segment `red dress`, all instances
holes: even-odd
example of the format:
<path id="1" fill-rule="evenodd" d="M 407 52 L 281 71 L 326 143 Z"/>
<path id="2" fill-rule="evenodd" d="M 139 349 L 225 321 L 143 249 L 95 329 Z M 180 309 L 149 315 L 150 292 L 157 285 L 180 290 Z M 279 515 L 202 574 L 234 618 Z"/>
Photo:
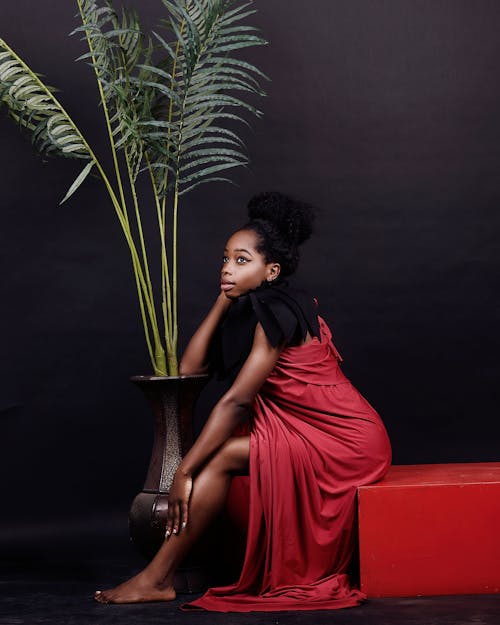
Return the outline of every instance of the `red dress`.
<path id="1" fill-rule="evenodd" d="M 323 320 L 319 318 L 321 340 L 315 337 L 306 345 L 284 348 L 275 367 L 256 398 L 250 434 L 250 513 L 245 560 L 239 581 L 234 585 L 210 589 L 201 597 L 184 607 L 229 612 L 335 609 L 358 605 L 366 597 L 357 589 L 351 587 L 346 571 L 354 549 L 356 488 L 382 479 L 391 463 L 391 449 L 387 434 L 379 415 L 345 377 L 339 366 L 340 356 L 331 341 L 331 333 Z"/>

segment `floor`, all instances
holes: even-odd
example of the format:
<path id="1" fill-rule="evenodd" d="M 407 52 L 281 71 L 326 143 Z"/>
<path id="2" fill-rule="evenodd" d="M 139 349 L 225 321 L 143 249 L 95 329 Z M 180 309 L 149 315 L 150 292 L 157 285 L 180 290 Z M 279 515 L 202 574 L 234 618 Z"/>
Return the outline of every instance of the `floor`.
<path id="1" fill-rule="evenodd" d="M 101 606 L 90 599 L 96 584 L 70 581 L 6 582 L 1 584 L 0 625 L 87 625 L 93 623 L 100 625 L 168 625 L 172 624 L 229 625 L 297 625 L 301 623 L 352 625 L 498 625 L 500 621 L 500 609 L 498 596 L 474 596 L 372 600 L 360 607 L 336 611 L 234 614 L 184 613 L 178 607 L 186 598 L 181 598 L 170 604 L 129 605 L 125 606 Z"/>
<path id="2" fill-rule="evenodd" d="M 181 596 L 174 602 L 167 604 L 104 606 L 93 601 L 92 596 L 95 589 L 109 587 L 127 578 L 142 567 L 144 561 L 134 551 L 122 529 L 110 526 L 109 540 L 96 542 L 93 535 L 81 532 L 76 541 L 74 532 L 65 538 L 59 531 L 57 542 L 49 535 L 40 535 L 31 544 L 21 533 L 11 537 L 7 543 L 0 540 L 0 625 L 239 625 L 297 625 L 302 624 L 331 625 L 500 625 L 500 595 L 491 595 L 372 599 L 360 607 L 334 611 L 228 614 L 183 612 L 178 608 L 182 603 L 199 595 Z"/>

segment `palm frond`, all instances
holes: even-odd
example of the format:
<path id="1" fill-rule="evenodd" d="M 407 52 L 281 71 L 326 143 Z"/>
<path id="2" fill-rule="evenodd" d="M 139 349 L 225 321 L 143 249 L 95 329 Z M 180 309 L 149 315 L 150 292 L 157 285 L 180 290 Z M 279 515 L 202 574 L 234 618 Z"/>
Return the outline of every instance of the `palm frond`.
<path id="1" fill-rule="evenodd" d="M 42 153 L 76 158 L 91 159 L 91 155 L 83 137 L 73 121 L 65 111 L 53 94 L 55 90 L 44 83 L 39 75 L 32 71 L 8 45 L 4 40 L 0 38 L 0 104 L 6 107 L 9 115 L 16 120 L 21 127 L 31 131 L 34 144 Z"/>
<path id="2" fill-rule="evenodd" d="M 158 118 L 143 126 L 143 137 L 155 170 L 158 188 L 165 192 L 174 185 L 181 195 L 199 184 L 213 180 L 213 174 L 223 170 L 247 164 L 248 160 L 242 140 L 235 131 L 224 128 L 224 121 L 247 122 L 239 111 L 259 116 L 261 112 L 243 96 L 263 96 L 259 81 L 266 76 L 253 65 L 234 56 L 234 51 L 266 43 L 256 32 L 256 28 L 239 23 L 256 11 L 249 9 L 253 2 L 246 2 L 235 7 L 235 3 L 227 0 L 162 0 L 170 15 L 168 31 L 172 40 L 166 38 L 158 33 L 154 33 L 159 48 L 174 69 L 164 76 L 153 67 L 144 67 L 156 80 L 148 84 L 161 96 L 170 97 L 173 104 L 168 118 Z M 167 187 L 161 177 L 168 171 L 173 172 Z M 154 122 L 164 121 L 169 124 L 163 128 Z"/>
<path id="3" fill-rule="evenodd" d="M 20 127 L 31 132 L 33 145 L 45 156 L 62 156 L 66 158 L 76 158 L 89 161 L 70 188 L 64 199 L 66 199 L 76 191 L 90 172 L 95 162 L 94 156 L 79 129 L 54 96 L 55 89 L 42 82 L 42 77 L 34 72 L 29 67 L 4 40 L 0 38 L 0 106 L 5 106 L 10 117 L 14 119 Z"/>
<path id="4" fill-rule="evenodd" d="M 150 59 L 150 48 L 144 45 L 144 38 L 137 14 L 131 10 L 122 9 L 120 16 L 107 0 L 102 6 L 95 0 L 78 0 L 82 22 L 81 26 L 75 29 L 72 34 L 81 33 L 88 43 L 89 51 L 77 59 L 87 61 L 93 67 L 101 89 L 101 93 L 108 109 L 112 135 L 116 148 L 124 150 L 131 168 L 132 180 L 136 179 L 143 157 L 143 146 L 136 128 L 138 121 L 144 118 L 144 109 L 148 110 L 151 87 L 140 74 L 145 72 L 138 66 L 140 60 Z M 131 79 L 135 70 L 139 71 L 139 80 Z"/>

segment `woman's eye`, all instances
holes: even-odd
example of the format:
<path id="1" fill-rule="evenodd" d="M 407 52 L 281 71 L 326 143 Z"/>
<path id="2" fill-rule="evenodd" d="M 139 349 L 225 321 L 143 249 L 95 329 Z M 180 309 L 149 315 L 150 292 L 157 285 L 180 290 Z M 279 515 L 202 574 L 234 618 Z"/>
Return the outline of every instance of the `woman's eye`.
<path id="1" fill-rule="evenodd" d="M 241 257 L 241 256 L 237 258 L 237 263 L 239 264 L 243 264 L 247 262 L 247 259 L 245 257 Z"/>
<path id="2" fill-rule="evenodd" d="M 224 264 L 228 262 L 229 260 L 230 259 L 226 256 L 223 256 L 222 261 Z"/>

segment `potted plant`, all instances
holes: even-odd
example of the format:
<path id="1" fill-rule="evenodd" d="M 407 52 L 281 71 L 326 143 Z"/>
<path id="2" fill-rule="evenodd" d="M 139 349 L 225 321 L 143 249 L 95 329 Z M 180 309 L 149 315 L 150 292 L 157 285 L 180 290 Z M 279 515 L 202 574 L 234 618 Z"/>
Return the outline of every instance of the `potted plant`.
<path id="1" fill-rule="evenodd" d="M 178 320 L 177 222 L 183 196 L 198 185 L 213 181 L 227 180 L 227 170 L 248 163 L 238 126 L 246 114 L 261 115 L 248 100 L 263 95 L 260 85 L 263 72 L 238 56 L 241 49 L 266 44 L 254 27 L 245 23 L 254 12 L 251 0 L 161 0 L 165 15 L 157 30 L 145 35 L 135 12 L 126 9 L 116 10 L 108 0 L 76 0 L 81 23 L 73 33 L 85 39 L 88 49 L 79 59 L 88 62 L 95 74 L 113 167 L 109 172 L 52 88 L 0 37 L 0 102 L 21 128 L 30 132 L 33 144 L 43 155 L 77 159 L 84 165 L 61 202 L 70 198 L 90 174 L 100 177 L 115 212 L 130 253 L 142 323 L 153 375 L 132 378 L 142 387 L 153 403 L 156 421 L 155 442 L 144 493 L 138 496 L 132 508 L 132 532 L 140 542 L 142 528 L 157 527 L 153 543 L 146 541 L 142 549 L 151 552 L 161 535 L 161 521 L 164 499 L 180 457 L 190 444 L 190 430 L 186 425 L 193 398 L 190 392 L 199 387 L 200 380 L 179 377 L 177 356 Z M 154 262 L 151 243 L 146 240 L 143 224 L 144 210 L 155 211 L 160 245 Z M 159 268 L 159 284 L 153 284 L 153 261 Z M 153 203 L 144 201 L 142 190 L 147 184 Z"/>

